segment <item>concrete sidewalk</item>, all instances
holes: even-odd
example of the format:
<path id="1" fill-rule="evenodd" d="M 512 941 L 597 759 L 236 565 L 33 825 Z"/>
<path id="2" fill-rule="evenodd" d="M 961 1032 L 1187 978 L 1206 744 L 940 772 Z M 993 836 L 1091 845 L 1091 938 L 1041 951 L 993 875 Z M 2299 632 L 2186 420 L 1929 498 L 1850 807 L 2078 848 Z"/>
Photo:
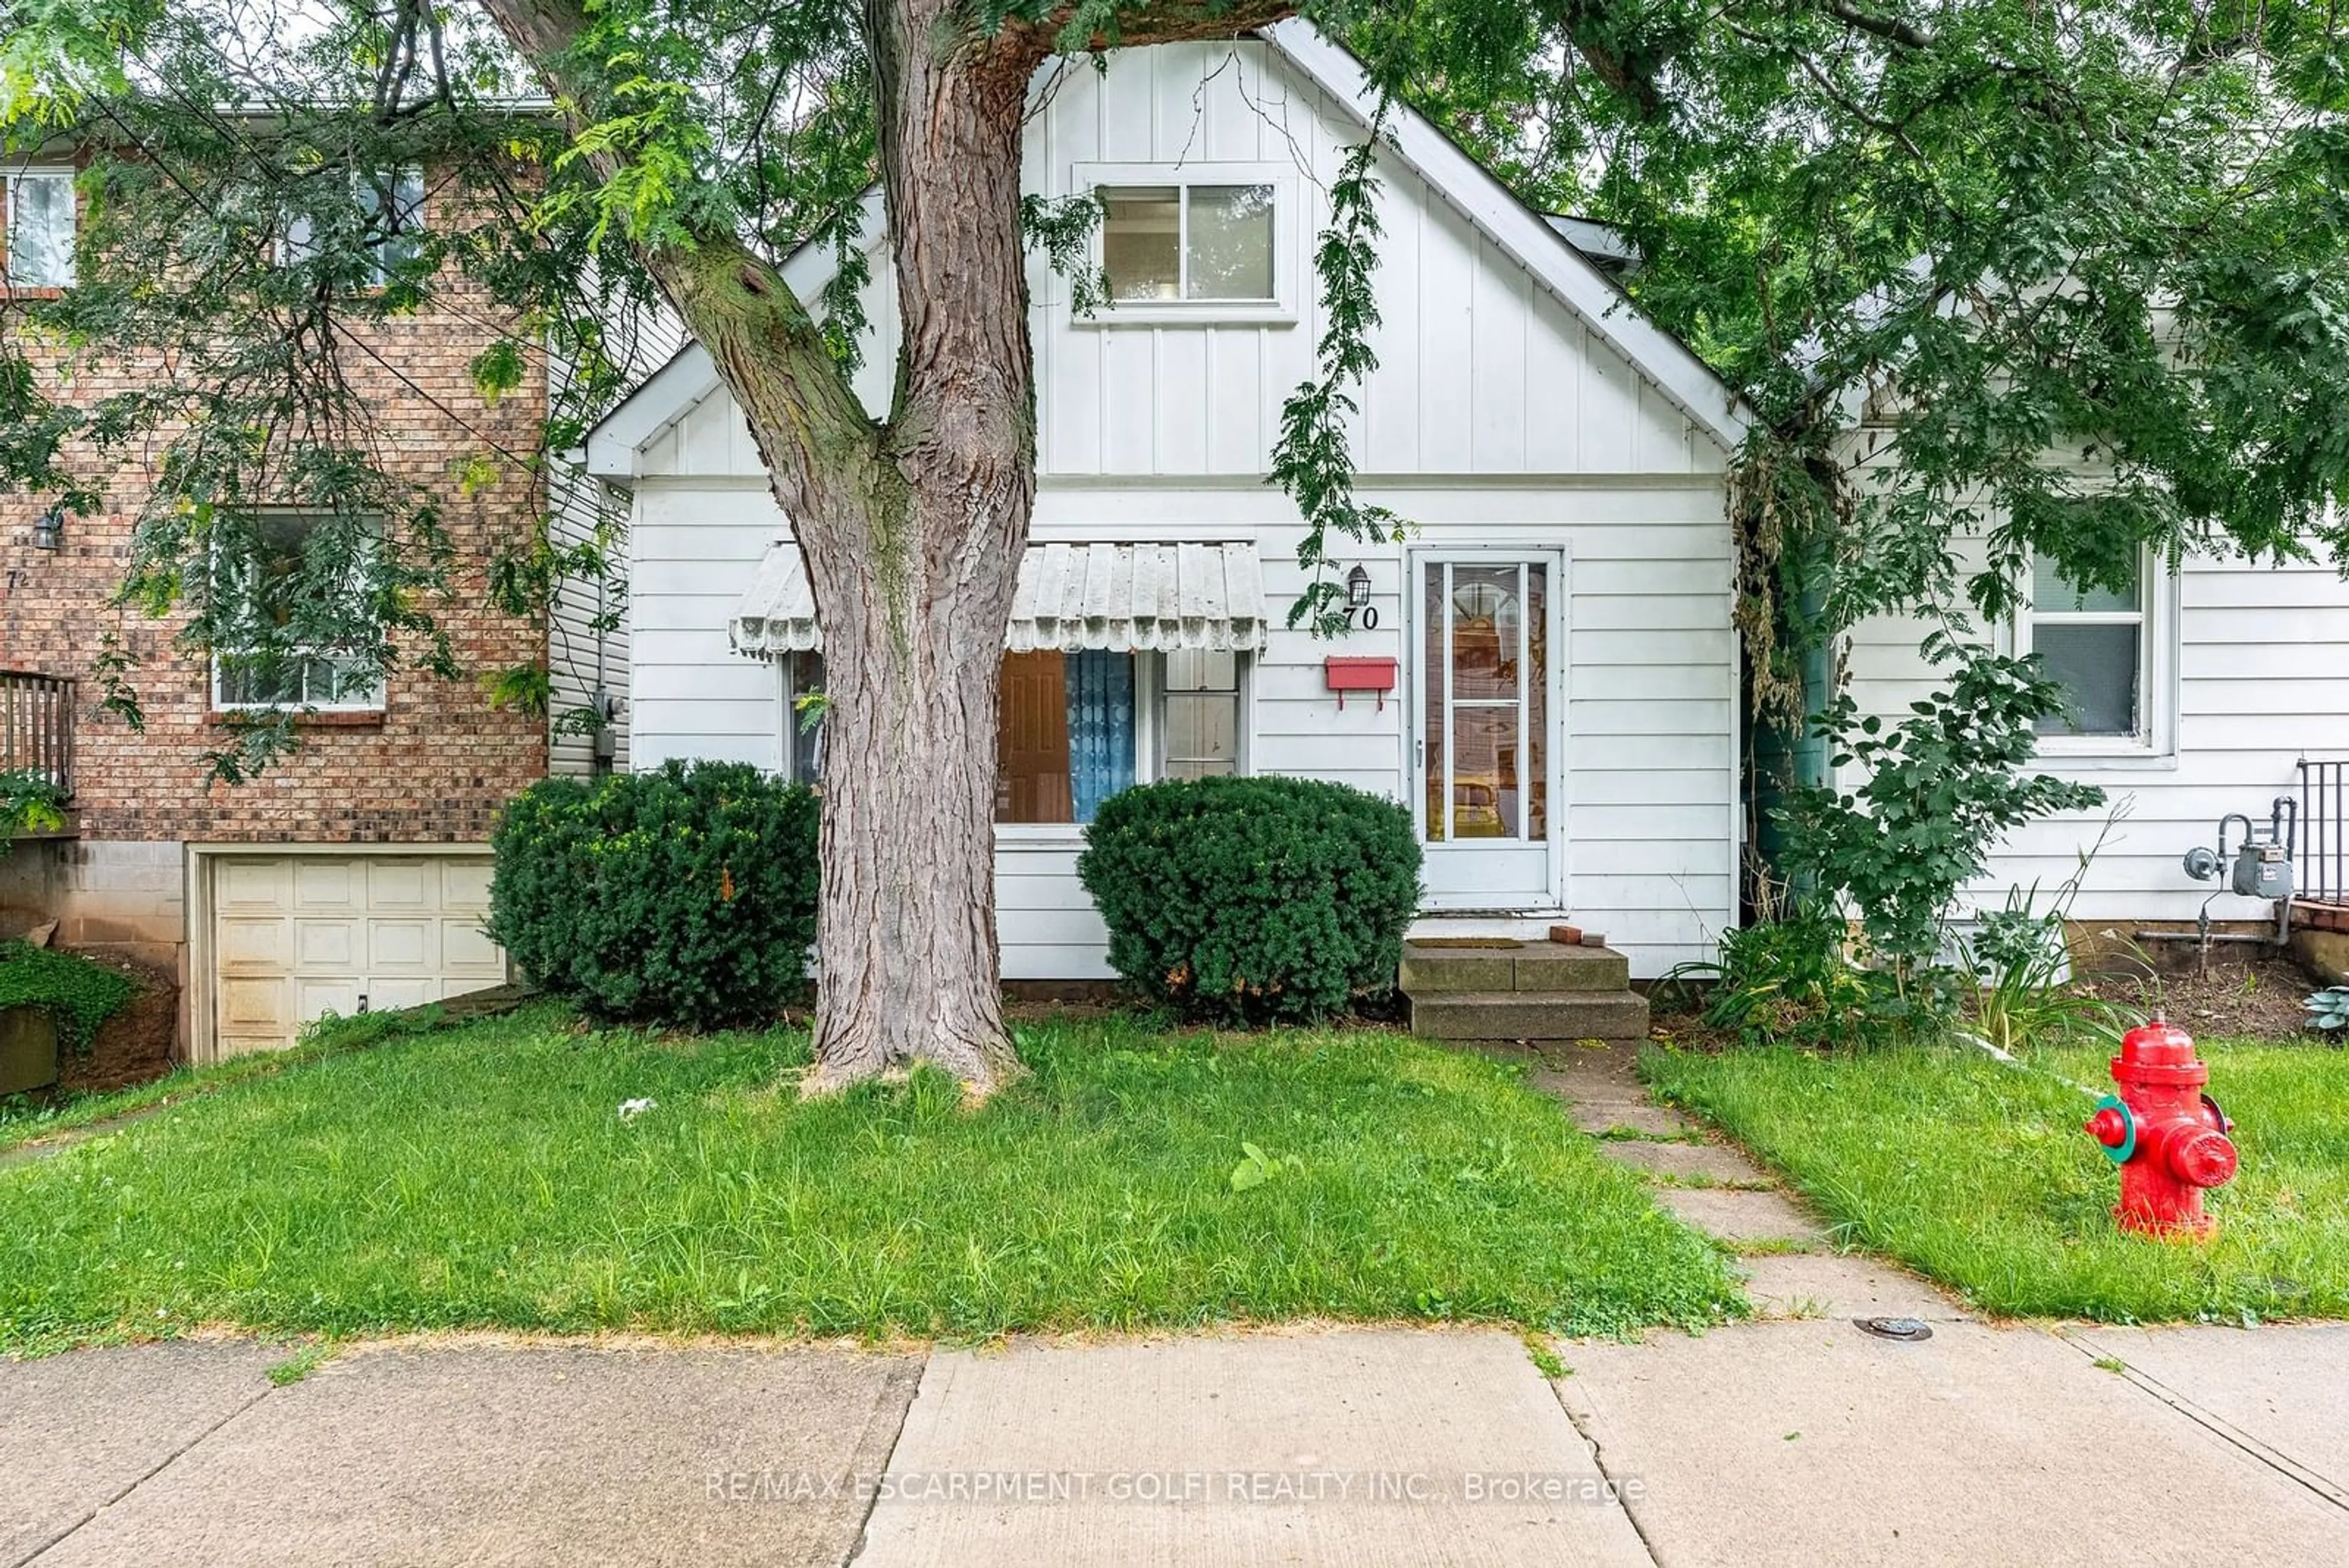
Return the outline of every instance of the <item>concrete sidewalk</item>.
<path id="1" fill-rule="evenodd" d="M 1557 1347 L 1570 1371 L 1552 1384 L 1516 1337 L 1495 1331 L 1344 1330 L 950 1351 L 918 1358 L 846 1347 L 592 1347 L 485 1340 L 348 1348 L 297 1383 L 275 1388 L 265 1374 L 285 1350 L 231 1341 L 100 1349 L 0 1367 L 0 1563 L 10 1564 L 1703 1564 L 1978 1562 L 2307 1563 L 2349 1560 L 2349 1326 L 2064 1332 L 1942 1321 L 1926 1343 L 1888 1343 L 1836 1318 Z"/>

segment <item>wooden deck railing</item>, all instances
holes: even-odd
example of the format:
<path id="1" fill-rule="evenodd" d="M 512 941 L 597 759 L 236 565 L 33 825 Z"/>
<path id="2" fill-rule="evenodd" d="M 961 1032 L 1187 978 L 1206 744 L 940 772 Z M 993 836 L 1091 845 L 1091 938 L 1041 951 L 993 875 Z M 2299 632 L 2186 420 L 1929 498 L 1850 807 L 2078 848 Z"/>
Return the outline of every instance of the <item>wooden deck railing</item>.
<path id="1" fill-rule="evenodd" d="M 74 789 L 75 680 L 30 671 L 0 670 L 0 773 L 25 772 L 53 784 L 69 798 Z"/>

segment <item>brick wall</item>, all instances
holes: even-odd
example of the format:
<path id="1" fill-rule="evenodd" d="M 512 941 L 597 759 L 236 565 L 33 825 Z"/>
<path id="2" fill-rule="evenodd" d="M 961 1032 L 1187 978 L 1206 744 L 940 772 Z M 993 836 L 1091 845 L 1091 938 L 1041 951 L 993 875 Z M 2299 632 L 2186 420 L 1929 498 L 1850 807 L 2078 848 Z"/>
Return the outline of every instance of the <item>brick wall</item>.
<path id="1" fill-rule="evenodd" d="M 446 680 L 409 669 L 391 674 L 381 715 L 333 714 L 304 728 L 301 750 L 250 783 L 207 786 L 203 753 L 223 743 L 205 663 L 174 650 L 178 618 L 157 620 L 108 605 L 128 563 L 131 527 L 151 470 L 137 457 L 105 469 L 109 490 L 102 515 L 67 519 L 62 550 L 36 549 L 30 527 L 47 498 L 0 493 L 0 664 L 82 679 L 76 806 L 85 841 L 481 841 L 504 801 L 546 771 L 547 739 L 543 720 L 491 708 L 477 680 Z M 524 537 L 540 501 L 514 462 L 500 458 L 501 481 L 466 495 L 453 478 L 464 458 L 490 444 L 518 454 L 535 451 L 544 410 L 543 380 L 487 406 L 472 385 L 468 364 L 487 340 L 488 301 L 460 285 L 432 312 L 388 323 L 365 336 L 375 354 L 347 353 L 347 374 L 378 411 L 380 440 L 393 468 L 439 491 L 460 564 L 450 599 L 427 607 L 450 630 L 457 657 L 470 676 L 544 658 L 544 632 L 536 622 L 498 615 L 486 603 L 485 567 L 497 544 Z M 90 663 L 109 628 L 140 661 L 130 676 L 147 716 L 144 734 L 91 713 Z M 74 386 L 93 398 L 137 375 L 135 366 L 78 368 Z"/>

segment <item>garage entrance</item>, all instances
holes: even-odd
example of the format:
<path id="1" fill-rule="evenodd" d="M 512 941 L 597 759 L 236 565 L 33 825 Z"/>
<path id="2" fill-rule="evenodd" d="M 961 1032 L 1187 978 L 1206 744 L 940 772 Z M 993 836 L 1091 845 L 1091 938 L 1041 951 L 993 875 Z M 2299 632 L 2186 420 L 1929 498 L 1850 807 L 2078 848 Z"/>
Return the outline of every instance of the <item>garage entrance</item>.
<path id="1" fill-rule="evenodd" d="M 200 866 L 208 867 L 210 1051 L 200 1039 L 198 1052 L 212 1060 L 293 1044 L 302 1025 L 330 1011 L 342 1015 L 409 1007 L 502 984 L 508 976 L 504 953 L 480 930 L 487 913 L 492 861 L 480 853 L 242 853 L 200 852 Z"/>

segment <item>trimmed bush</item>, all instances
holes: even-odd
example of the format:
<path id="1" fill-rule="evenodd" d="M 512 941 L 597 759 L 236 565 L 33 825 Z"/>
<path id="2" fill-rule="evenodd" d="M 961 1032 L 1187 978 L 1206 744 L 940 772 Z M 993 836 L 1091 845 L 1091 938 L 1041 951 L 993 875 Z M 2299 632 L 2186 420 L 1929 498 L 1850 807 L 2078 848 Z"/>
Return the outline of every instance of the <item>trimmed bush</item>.
<path id="1" fill-rule="evenodd" d="M 1392 989 L 1403 932 L 1418 907 L 1420 852 L 1405 807 L 1348 786 L 1296 778 L 1212 778 L 1143 785 L 1122 792 L 1102 804 L 1077 867 L 1109 927 L 1111 965 L 1150 994 L 1195 1017 L 1240 1022 L 1314 1020 L 1343 1010 L 1356 994 Z"/>
<path id="2" fill-rule="evenodd" d="M 772 780 L 747 763 L 670 762 L 657 773 L 616 775 L 594 783 L 552 777 L 530 787 L 507 806 L 492 837 L 495 864 L 488 930 L 537 983 L 606 1017 L 709 1028 L 768 1021 L 805 990 L 807 956 L 816 925 L 818 805 L 811 790 Z"/>

